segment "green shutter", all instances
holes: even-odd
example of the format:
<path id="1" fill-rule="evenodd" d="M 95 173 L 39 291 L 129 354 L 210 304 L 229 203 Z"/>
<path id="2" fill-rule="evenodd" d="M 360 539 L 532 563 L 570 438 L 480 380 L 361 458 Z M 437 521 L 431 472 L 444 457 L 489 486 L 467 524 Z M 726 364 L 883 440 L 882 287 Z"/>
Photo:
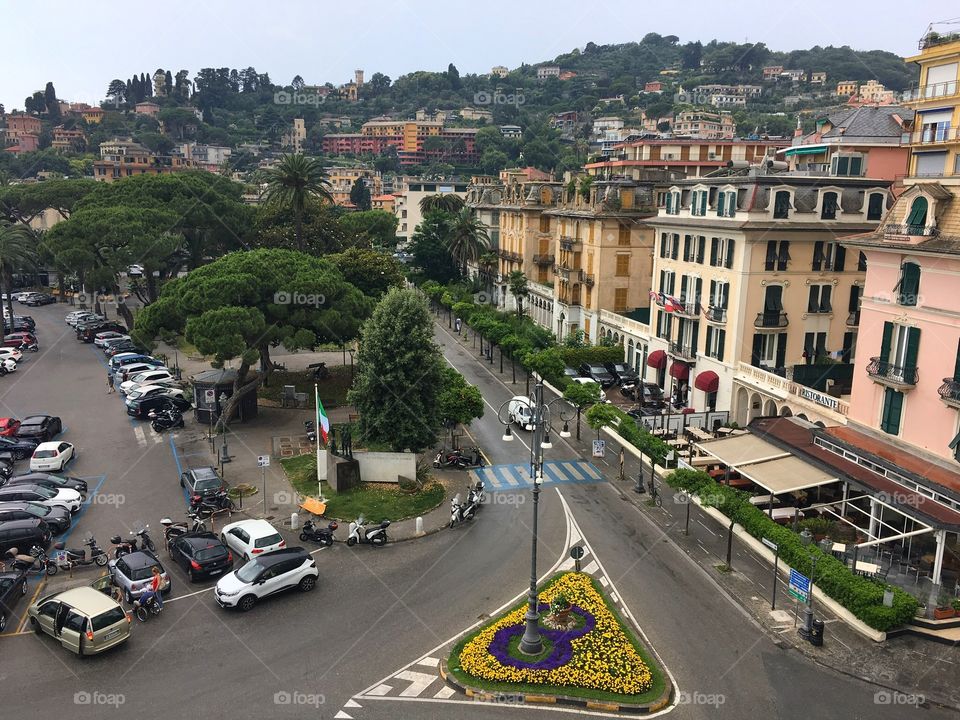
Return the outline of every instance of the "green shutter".
<path id="1" fill-rule="evenodd" d="M 718 266 L 722 264 L 722 259 L 718 259 L 720 238 L 716 237 L 711 237 L 710 266 Z"/>
<path id="2" fill-rule="evenodd" d="M 787 339 L 787 333 L 778 333 L 777 336 L 778 340 L 776 356 L 776 368 L 780 368 L 785 367 L 785 363 Z"/>
<path id="3" fill-rule="evenodd" d="M 753 337 L 751 359 L 751 364 L 755 367 L 759 367 L 761 363 L 761 359 L 763 351 L 763 335 L 759 333 L 755 333 Z"/>
<path id="4" fill-rule="evenodd" d="M 903 393 L 887 388 L 884 397 L 884 405 L 881 420 L 881 430 L 889 434 L 897 435 L 900 429 L 903 400 Z"/>
<path id="5" fill-rule="evenodd" d="M 712 338 L 714 329 L 712 326 L 708 325 L 706 329 L 706 345 L 705 349 L 707 355 L 710 355 L 712 346 Z"/>
<path id="6" fill-rule="evenodd" d="M 717 349 L 716 359 L 723 361 L 724 355 L 724 349 L 725 337 L 726 331 L 721 329 L 716 330 L 719 334 Z"/>
<path id="7" fill-rule="evenodd" d="M 879 359 L 884 362 L 889 360 L 894 324 L 890 322 L 884 322 Z"/>
<path id="8" fill-rule="evenodd" d="M 700 215 L 704 215 L 706 214 L 708 195 L 708 191 L 702 191 L 700 197 Z"/>
<path id="9" fill-rule="evenodd" d="M 916 306 L 919 292 L 920 280 L 920 267 L 915 263 L 907 262 L 902 265 L 902 274 L 901 278 L 899 304 L 906 306 Z"/>
<path id="10" fill-rule="evenodd" d="M 722 217 L 725 213 L 724 210 L 726 194 L 725 192 L 721 192 L 718 194 L 717 205 L 717 215 Z"/>
<path id="11" fill-rule="evenodd" d="M 919 348 L 920 334 L 920 328 L 910 327 L 908 330 L 906 354 L 904 362 L 905 368 L 905 375 L 908 375 L 908 379 L 913 370 L 917 368 L 917 364 Z"/>
<path id="12" fill-rule="evenodd" d="M 958 343 L 958 347 L 956 356 L 955 361 L 955 367 L 953 377 L 956 380 L 960 380 L 960 343 Z"/>
<path id="13" fill-rule="evenodd" d="M 915 199 L 911 207 L 911 210 L 906 220 L 906 225 L 922 227 L 926 225 L 928 204 L 925 197 L 921 196 Z"/>
<path id="14" fill-rule="evenodd" d="M 837 245 L 836 247 L 833 265 L 834 271 L 840 272 L 844 271 L 846 250 L 842 245 Z"/>
<path id="15" fill-rule="evenodd" d="M 728 269 L 732 268 L 733 264 L 733 258 L 734 254 L 735 242 L 733 239 L 727 238 L 727 252 L 724 265 Z"/>

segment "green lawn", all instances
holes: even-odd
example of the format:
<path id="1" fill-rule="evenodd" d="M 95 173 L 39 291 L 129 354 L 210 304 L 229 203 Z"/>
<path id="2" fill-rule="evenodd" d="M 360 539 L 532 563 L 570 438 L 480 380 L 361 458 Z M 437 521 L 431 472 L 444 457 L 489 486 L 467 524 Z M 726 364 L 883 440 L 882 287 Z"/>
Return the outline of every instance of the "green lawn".
<path id="1" fill-rule="evenodd" d="M 662 697 L 667 689 L 666 679 L 663 670 L 647 647 L 637 638 L 631 625 L 625 623 L 616 607 L 612 605 L 603 590 L 594 579 L 590 578 L 591 584 L 602 597 L 607 607 L 613 614 L 650 671 L 652 682 L 651 689 L 641 695 L 625 695 L 589 688 L 570 686 L 553 686 L 541 684 L 507 683 L 484 680 L 464 672 L 459 666 L 459 658 L 465 646 L 487 627 L 518 608 L 527 604 L 526 599 L 518 603 L 463 637 L 455 646 L 446 661 L 448 670 L 459 682 L 468 687 L 496 693 L 510 694 L 525 693 L 540 695 L 556 695 L 609 702 L 640 705 L 652 703 Z M 563 573 L 559 573 L 540 586 L 541 592 L 554 583 Z"/>
<path id="2" fill-rule="evenodd" d="M 349 366 L 330 366 L 330 376 L 325 379 L 318 381 L 313 381 L 312 370 L 296 371 L 274 371 L 269 378 L 269 386 L 261 386 L 257 394 L 261 398 L 280 403 L 284 385 L 294 385 L 297 392 L 307 393 L 307 407 L 314 408 L 314 386 L 316 382 L 321 400 L 325 408 L 337 407 L 347 404 L 346 394 L 352 383 L 351 371 Z"/>
<path id="3" fill-rule="evenodd" d="M 361 515 L 372 521 L 388 519 L 394 522 L 411 517 L 419 516 L 437 507 L 445 498 L 445 488 L 438 482 L 429 482 L 421 491 L 411 492 L 402 491 L 397 484 L 363 483 L 358 487 L 341 493 L 333 493 L 328 485 L 324 484 L 324 492 L 328 499 L 326 515 L 331 518 L 350 521 Z M 281 463 L 294 489 L 304 495 L 315 496 L 317 492 L 316 467 L 315 455 L 307 454 L 298 457 L 282 459 Z"/>

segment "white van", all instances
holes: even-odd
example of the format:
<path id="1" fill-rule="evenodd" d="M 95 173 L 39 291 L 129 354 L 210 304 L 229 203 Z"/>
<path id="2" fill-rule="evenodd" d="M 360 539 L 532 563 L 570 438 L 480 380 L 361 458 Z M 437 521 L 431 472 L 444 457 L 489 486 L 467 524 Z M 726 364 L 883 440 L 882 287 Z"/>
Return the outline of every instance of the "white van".
<path id="1" fill-rule="evenodd" d="M 523 396 L 515 396 L 509 401 L 508 408 L 509 423 L 515 423 L 525 429 L 532 430 L 534 417 L 531 400 L 527 397 Z"/>

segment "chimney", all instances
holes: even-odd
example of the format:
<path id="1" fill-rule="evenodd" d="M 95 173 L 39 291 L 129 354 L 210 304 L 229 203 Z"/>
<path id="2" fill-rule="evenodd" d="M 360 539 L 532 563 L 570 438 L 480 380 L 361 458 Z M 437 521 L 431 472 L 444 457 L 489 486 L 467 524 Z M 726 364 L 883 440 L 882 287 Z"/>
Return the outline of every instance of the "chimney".
<path id="1" fill-rule="evenodd" d="M 794 137 L 798 138 L 802 136 L 803 132 L 801 124 L 801 119 L 798 113 L 797 119 L 797 123 L 796 127 L 794 131 Z"/>
<path id="2" fill-rule="evenodd" d="M 355 83 L 358 87 L 363 85 L 364 81 L 364 71 L 361 69 L 356 69 L 355 72 Z"/>

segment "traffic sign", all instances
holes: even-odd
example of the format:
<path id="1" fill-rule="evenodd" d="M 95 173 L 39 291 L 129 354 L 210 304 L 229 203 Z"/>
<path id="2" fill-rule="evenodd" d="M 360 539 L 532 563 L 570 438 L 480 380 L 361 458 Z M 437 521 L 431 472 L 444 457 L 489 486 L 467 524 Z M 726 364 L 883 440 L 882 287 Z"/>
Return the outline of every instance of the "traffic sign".
<path id="1" fill-rule="evenodd" d="M 593 457 L 603 458 L 605 455 L 605 440 L 601 439 L 593 440 Z"/>
<path id="2" fill-rule="evenodd" d="M 258 467 L 266 467 L 270 466 L 270 455 L 259 455 L 258 458 Z"/>
<path id="3" fill-rule="evenodd" d="M 778 545 L 765 537 L 761 539 L 762 544 L 766 546 L 772 550 L 776 552 L 778 549 Z"/>
<path id="4" fill-rule="evenodd" d="M 571 558 L 577 560 L 581 559 L 584 555 L 584 550 L 583 546 L 575 546 L 570 549 L 570 554 Z"/>
<path id="5" fill-rule="evenodd" d="M 212 389 L 206 389 L 204 393 L 204 399 L 206 403 L 211 403 L 215 402 L 216 395 L 215 390 L 211 388 Z"/>
<path id="6" fill-rule="evenodd" d="M 791 569 L 788 590 L 789 594 L 799 601 L 807 602 L 809 596 L 810 584 L 810 579 L 800 573 L 796 569 Z"/>

